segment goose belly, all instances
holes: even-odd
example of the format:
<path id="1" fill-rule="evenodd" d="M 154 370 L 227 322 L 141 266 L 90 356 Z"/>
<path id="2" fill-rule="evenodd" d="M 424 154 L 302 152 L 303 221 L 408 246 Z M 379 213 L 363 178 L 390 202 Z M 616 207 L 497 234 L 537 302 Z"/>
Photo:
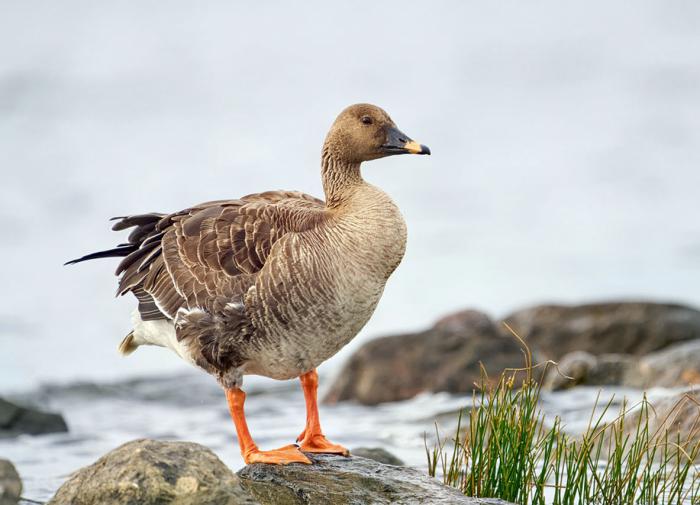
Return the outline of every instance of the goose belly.
<path id="1" fill-rule="evenodd" d="M 287 324 L 270 325 L 263 338 L 265 345 L 261 346 L 253 353 L 248 353 L 250 360 L 245 367 L 244 373 L 261 375 L 281 380 L 294 378 L 317 367 L 333 356 L 354 338 L 371 317 L 382 294 L 384 285 L 370 284 L 366 283 L 349 296 L 340 295 L 316 305 L 310 310 L 294 314 Z"/>

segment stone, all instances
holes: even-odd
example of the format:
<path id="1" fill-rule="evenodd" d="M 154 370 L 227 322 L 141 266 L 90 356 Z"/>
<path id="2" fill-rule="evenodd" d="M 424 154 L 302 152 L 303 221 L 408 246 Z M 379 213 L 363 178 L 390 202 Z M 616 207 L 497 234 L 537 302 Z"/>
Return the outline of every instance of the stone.
<path id="1" fill-rule="evenodd" d="M 385 464 L 397 466 L 404 466 L 405 463 L 400 459 L 381 447 L 359 447 L 351 450 L 351 454 L 354 456 L 366 458 Z"/>
<path id="2" fill-rule="evenodd" d="M 352 400 L 368 405 L 408 399 L 422 392 L 437 392 L 466 393 L 472 391 L 481 378 L 481 364 L 496 377 L 506 368 L 523 367 L 524 361 L 520 345 L 513 336 L 504 336 L 493 321 L 485 314 L 472 310 L 465 310 L 441 319 L 431 328 L 423 332 L 379 338 L 366 343 L 348 360 L 323 400 L 330 403 L 347 400 Z"/>
<path id="3" fill-rule="evenodd" d="M 91 465 L 77 471 L 59 489 L 48 505 L 279 505 L 302 504 L 326 505 L 365 504 L 418 504 L 509 505 L 498 499 L 468 498 L 456 489 L 444 485 L 421 470 L 385 464 L 367 458 L 307 454 L 314 464 L 265 465 L 259 464 L 248 465 L 234 475 L 208 448 L 194 443 L 147 440 L 135 440 L 116 448 Z"/>
<path id="4" fill-rule="evenodd" d="M 635 367 L 626 374 L 623 382 L 625 386 L 641 388 L 658 387 L 680 387 L 700 383 L 700 339 L 674 345 L 664 350 L 648 354 L 636 363 Z"/>
<path id="5" fill-rule="evenodd" d="M 549 368 L 543 385 L 545 389 L 557 390 L 582 385 L 594 386 L 599 385 L 612 385 L 645 389 L 655 387 L 674 388 L 700 384 L 700 339 L 673 345 L 664 350 L 653 352 L 641 357 L 634 356 L 630 354 L 605 354 L 597 356 L 581 351 L 575 351 L 564 356 L 559 362 L 558 371 L 555 366 Z"/>
<path id="6" fill-rule="evenodd" d="M 0 505 L 14 505 L 18 503 L 22 492 L 22 482 L 19 475 L 14 466 L 10 461 L 4 459 L 0 459 Z"/>
<path id="7" fill-rule="evenodd" d="M 585 351 L 594 355 L 617 353 L 641 356 L 681 342 L 700 338 L 700 311 L 683 305 L 645 302 L 611 302 L 570 306 L 556 305 L 542 305 L 515 312 L 504 319 L 526 342 L 535 355 L 535 361 L 553 360 L 558 362 L 565 354 L 575 351 Z"/>
<path id="8" fill-rule="evenodd" d="M 67 432 L 68 428 L 66 422 L 60 414 L 54 413 L 43 412 L 33 408 L 18 405 L 4 399 L 0 398 L 0 438 L 12 437 L 22 434 L 38 435 L 43 434 L 61 432 Z"/>
<path id="9" fill-rule="evenodd" d="M 624 385 L 625 381 L 631 370 L 636 369 L 638 362 L 638 358 L 625 354 L 605 354 L 596 356 L 584 351 L 574 351 L 561 358 L 558 367 L 550 366 L 543 384 L 544 389 L 555 390 L 568 389 L 580 385 Z"/>
<path id="10" fill-rule="evenodd" d="M 648 432 L 651 438 L 659 443 L 658 452 L 663 451 L 663 446 L 666 435 L 668 432 L 668 442 L 673 446 L 680 436 L 681 445 L 684 446 L 685 454 L 691 454 L 693 448 L 700 444 L 700 391 L 690 390 L 653 401 L 648 411 L 649 417 L 649 425 Z M 632 435 L 636 434 L 637 426 L 641 412 L 637 409 L 625 417 L 625 433 Z M 696 451 L 695 461 L 700 463 L 700 451 Z"/>
<path id="11" fill-rule="evenodd" d="M 175 505 L 253 505 L 258 504 L 240 487 L 238 477 L 222 463 L 216 455 L 206 447 L 194 443 L 147 440 L 142 439 L 129 442 L 113 450 L 91 465 L 80 469 L 65 482 L 50 501 L 49 505 L 156 505 L 168 504 Z"/>
<path id="12" fill-rule="evenodd" d="M 314 463 L 310 465 L 295 464 L 285 465 L 270 465 L 258 464 L 248 465 L 238 472 L 243 487 L 262 505 L 380 505 L 385 504 L 408 505 L 418 504 L 491 505 L 506 505 L 506 502 L 497 499 L 475 498 L 466 497 L 456 489 L 444 485 L 421 471 L 409 468 L 386 465 L 366 458 L 307 454 Z"/>

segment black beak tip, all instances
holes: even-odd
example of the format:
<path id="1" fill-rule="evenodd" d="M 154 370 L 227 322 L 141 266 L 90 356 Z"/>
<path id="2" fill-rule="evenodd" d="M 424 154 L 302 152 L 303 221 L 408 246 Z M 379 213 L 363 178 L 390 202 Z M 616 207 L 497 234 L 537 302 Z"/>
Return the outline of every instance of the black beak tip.
<path id="1" fill-rule="evenodd" d="M 431 155 L 431 151 L 429 147 L 421 144 L 421 150 L 419 154 L 424 155 Z"/>

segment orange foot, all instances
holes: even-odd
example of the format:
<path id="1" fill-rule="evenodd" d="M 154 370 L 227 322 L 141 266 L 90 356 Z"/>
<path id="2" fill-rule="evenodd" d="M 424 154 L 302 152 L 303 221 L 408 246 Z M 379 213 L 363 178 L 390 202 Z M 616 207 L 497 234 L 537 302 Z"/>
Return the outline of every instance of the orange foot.
<path id="1" fill-rule="evenodd" d="M 256 448 L 248 452 L 244 456 L 244 460 L 246 464 L 258 463 L 273 464 L 285 464 L 296 463 L 311 464 L 311 461 L 304 455 L 300 451 L 296 445 L 292 444 L 275 450 L 265 451 L 261 451 Z"/>
<path id="2" fill-rule="evenodd" d="M 329 442 L 324 435 L 320 434 L 308 435 L 302 433 L 303 437 L 299 442 L 299 449 L 304 452 L 317 453 L 339 454 L 345 456 L 349 456 L 349 450 L 343 446 Z"/>

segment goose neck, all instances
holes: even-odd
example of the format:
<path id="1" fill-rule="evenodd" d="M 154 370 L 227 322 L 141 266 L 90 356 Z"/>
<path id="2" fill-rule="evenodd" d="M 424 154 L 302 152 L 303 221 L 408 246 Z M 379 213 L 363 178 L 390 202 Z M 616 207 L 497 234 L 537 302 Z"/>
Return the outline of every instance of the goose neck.
<path id="1" fill-rule="evenodd" d="M 351 198 L 357 188 L 365 184 L 360 172 L 360 163 L 348 161 L 334 153 L 331 149 L 324 148 L 322 156 L 321 170 L 322 182 L 326 200 L 327 207 L 334 208 L 341 206 Z"/>

